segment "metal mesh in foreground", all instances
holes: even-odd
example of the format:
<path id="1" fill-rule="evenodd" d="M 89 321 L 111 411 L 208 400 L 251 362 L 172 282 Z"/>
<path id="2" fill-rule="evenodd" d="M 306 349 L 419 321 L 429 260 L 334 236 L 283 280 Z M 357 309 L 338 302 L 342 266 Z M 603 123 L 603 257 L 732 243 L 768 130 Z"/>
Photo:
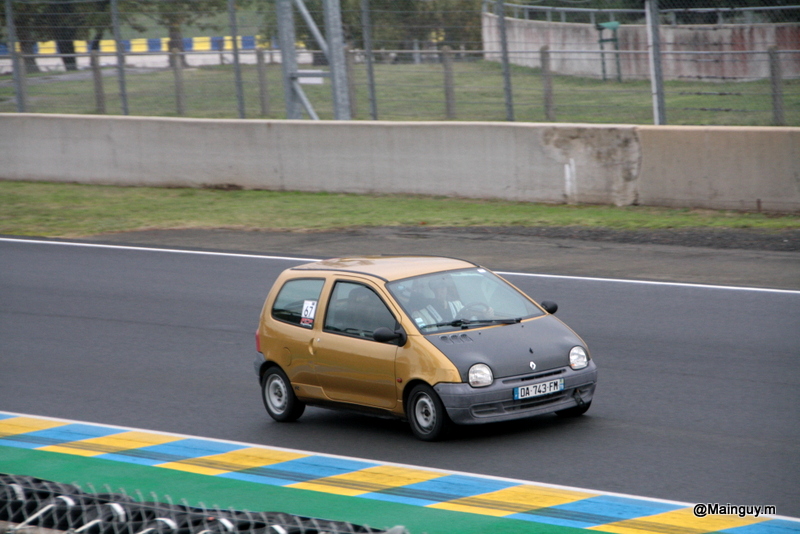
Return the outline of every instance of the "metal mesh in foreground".
<path id="1" fill-rule="evenodd" d="M 408 534 L 405 528 L 399 526 L 386 530 L 378 530 L 345 522 L 325 520 L 275 512 L 252 512 L 201 506 L 196 507 L 185 504 L 172 504 L 167 496 L 162 503 L 152 494 L 152 501 L 146 502 L 141 494 L 113 493 L 85 492 L 77 485 L 59 483 L 26 476 L 0 474 L 0 533 L 31 533 L 32 529 L 47 529 L 78 534 L 341 534 L 381 533 L 392 534 Z"/>

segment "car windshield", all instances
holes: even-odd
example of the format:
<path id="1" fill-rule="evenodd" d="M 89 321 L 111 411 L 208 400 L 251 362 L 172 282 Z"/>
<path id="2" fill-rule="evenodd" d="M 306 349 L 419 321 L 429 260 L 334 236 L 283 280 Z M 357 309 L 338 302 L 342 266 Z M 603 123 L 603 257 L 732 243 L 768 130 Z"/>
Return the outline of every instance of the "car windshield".
<path id="1" fill-rule="evenodd" d="M 517 290 L 489 271 L 479 268 L 465 270 L 449 271 L 419 276 L 388 283 L 387 287 L 409 317 L 414 321 L 421 333 L 428 334 L 479 326 L 509 324 L 540 315 L 544 313 Z"/>

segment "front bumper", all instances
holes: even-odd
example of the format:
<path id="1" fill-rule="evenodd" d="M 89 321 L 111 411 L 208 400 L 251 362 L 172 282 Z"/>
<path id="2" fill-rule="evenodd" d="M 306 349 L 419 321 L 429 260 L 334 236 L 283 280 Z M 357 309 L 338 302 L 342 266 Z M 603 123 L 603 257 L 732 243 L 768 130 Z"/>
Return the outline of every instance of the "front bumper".
<path id="1" fill-rule="evenodd" d="M 474 388 L 466 383 L 439 383 L 434 388 L 439 395 L 451 420 L 457 424 L 477 424 L 513 420 L 554 412 L 574 407 L 579 404 L 578 397 L 584 404 L 592 401 L 597 379 L 597 369 L 592 360 L 585 369 L 576 371 L 568 367 L 554 369 L 533 375 L 496 379 L 492 385 L 482 388 Z M 564 389 L 556 393 L 514 401 L 513 388 L 547 381 L 564 377 Z"/>

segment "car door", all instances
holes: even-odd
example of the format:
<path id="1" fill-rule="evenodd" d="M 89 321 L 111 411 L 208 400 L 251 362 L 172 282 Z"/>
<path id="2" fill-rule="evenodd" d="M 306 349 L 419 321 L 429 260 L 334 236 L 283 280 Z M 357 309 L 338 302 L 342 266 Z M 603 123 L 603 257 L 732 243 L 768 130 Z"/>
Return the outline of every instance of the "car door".
<path id="1" fill-rule="evenodd" d="M 262 324 L 264 331 L 262 349 L 269 359 L 277 362 L 295 385 L 317 386 L 308 346 L 314 339 L 315 333 L 320 330 L 314 326 L 320 322 L 317 313 L 318 304 L 322 297 L 325 278 L 294 278 L 284 283 L 271 306 L 270 315 L 273 320 Z"/>
<path id="2" fill-rule="evenodd" d="M 372 337 L 374 330 L 382 326 L 395 330 L 398 325 L 396 318 L 375 290 L 365 283 L 353 280 L 339 279 L 334 283 L 326 309 L 322 331 L 312 342 L 313 363 L 317 379 L 325 394 L 330 400 L 383 408 L 392 408 L 396 405 L 395 358 L 399 346 L 395 343 L 383 343 L 375 341 Z"/>

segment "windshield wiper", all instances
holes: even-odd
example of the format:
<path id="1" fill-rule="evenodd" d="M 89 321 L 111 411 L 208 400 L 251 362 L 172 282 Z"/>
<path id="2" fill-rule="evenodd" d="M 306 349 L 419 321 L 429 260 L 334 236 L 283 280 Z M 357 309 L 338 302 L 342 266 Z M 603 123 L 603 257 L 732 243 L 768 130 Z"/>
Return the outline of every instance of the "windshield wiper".
<path id="1" fill-rule="evenodd" d="M 454 327 L 460 327 L 464 329 L 468 328 L 470 325 L 489 324 L 515 324 L 521 322 L 522 318 L 508 318 L 504 319 L 458 319 L 451 321 L 426 325 L 422 328 L 443 327 L 447 326 Z"/>
<path id="2" fill-rule="evenodd" d="M 522 318 L 491 319 L 464 320 L 463 319 L 463 324 L 515 324 L 521 322 Z"/>

